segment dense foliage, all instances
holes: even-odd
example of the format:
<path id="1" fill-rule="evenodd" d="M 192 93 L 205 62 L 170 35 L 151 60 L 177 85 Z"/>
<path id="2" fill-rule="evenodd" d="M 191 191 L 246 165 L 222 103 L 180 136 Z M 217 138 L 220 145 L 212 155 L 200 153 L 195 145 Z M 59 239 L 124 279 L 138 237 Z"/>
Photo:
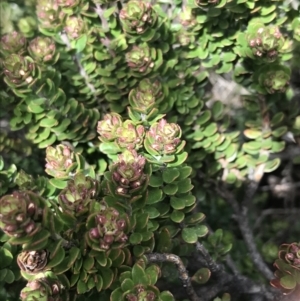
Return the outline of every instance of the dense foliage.
<path id="1" fill-rule="evenodd" d="M 294 183 L 300 175 L 292 173 L 300 162 L 300 109 L 297 89 L 291 85 L 299 69 L 300 16 L 298 1 L 234 0 L 36 0 L 14 1 L 5 0 L 0 3 L 1 19 L 0 162 L 0 301 L 47 301 L 85 300 L 118 301 L 172 301 L 296 300 L 300 290 L 300 245 L 298 241 L 300 225 L 293 218 L 299 204 L 287 205 L 298 196 Z M 277 184 L 287 184 L 289 189 L 275 197 L 268 192 L 276 190 Z M 233 94 L 226 93 L 226 84 L 234 88 Z M 212 92 L 218 85 L 221 90 L 218 94 Z M 285 219 L 276 210 L 284 210 Z M 277 206 L 269 205 L 275 198 Z"/>

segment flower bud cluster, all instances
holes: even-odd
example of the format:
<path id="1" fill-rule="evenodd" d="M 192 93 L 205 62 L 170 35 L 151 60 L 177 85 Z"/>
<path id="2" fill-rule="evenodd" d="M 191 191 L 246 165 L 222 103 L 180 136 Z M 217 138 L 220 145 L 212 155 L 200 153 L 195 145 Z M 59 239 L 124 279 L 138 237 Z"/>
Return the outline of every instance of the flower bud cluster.
<path id="1" fill-rule="evenodd" d="M 55 147 L 55 148 L 50 146 L 46 150 L 46 173 L 56 178 L 61 178 L 68 177 L 69 173 L 73 168 L 75 162 L 74 153 L 68 146 L 61 144 Z"/>
<path id="2" fill-rule="evenodd" d="M 131 121 L 130 120 L 126 120 L 123 124 L 121 128 L 120 126 L 116 131 L 117 138 L 116 141 L 119 147 L 123 148 L 132 149 L 137 149 L 141 148 L 143 144 L 143 140 L 145 132 L 144 126 L 140 125 L 136 125 Z"/>
<path id="3" fill-rule="evenodd" d="M 48 37 L 37 37 L 30 42 L 29 45 L 28 49 L 29 53 L 34 60 L 39 63 L 43 63 L 56 62 L 58 58 L 58 55 L 56 55 L 56 46 L 54 40 Z"/>
<path id="4" fill-rule="evenodd" d="M 38 278 L 40 279 L 29 281 L 27 284 L 25 288 L 21 291 L 20 296 L 22 301 L 40 300 L 55 301 L 61 301 L 68 300 L 67 295 L 67 293 L 63 286 L 59 281 L 55 279 L 45 278 Z"/>
<path id="5" fill-rule="evenodd" d="M 295 267 L 300 268 L 300 244 L 298 243 L 292 243 L 289 245 L 282 245 L 279 252 L 279 257 L 287 263 Z"/>
<path id="6" fill-rule="evenodd" d="M 58 196 L 59 202 L 62 208 L 67 211 L 75 214 L 75 216 L 79 216 L 85 214 L 89 209 L 89 205 L 96 196 L 98 189 L 98 182 L 90 177 L 85 177 L 83 174 L 79 173 L 74 176 L 74 179 L 68 182 L 68 187 L 62 190 Z"/>
<path id="7" fill-rule="evenodd" d="M 94 244 L 98 245 L 98 248 L 105 250 L 109 250 L 114 243 L 117 243 L 119 247 L 124 244 L 128 239 L 127 235 L 124 232 L 127 226 L 126 218 L 120 216 L 120 212 L 111 207 L 107 207 L 107 204 L 102 204 L 102 210 L 96 214 L 92 215 L 94 227 L 90 229 L 86 237 L 87 243 L 92 249 Z"/>
<path id="8" fill-rule="evenodd" d="M 150 3 L 145 2 L 141 1 L 131 0 L 127 4 L 120 12 L 119 16 L 123 27 L 124 31 L 131 34 L 142 34 L 150 28 L 154 26 L 157 20 L 157 14 L 153 9 Z"/>
<path id="9" fill-rule="evenodd" d="M 126 151 L 119 156 L 119 160 L 112 168 L 112 180 L 116 186 L 115 193 L 122 196 L 131 195 L 140 191 L 144 186 L 147 177 L 144 173 L 144 169 L 146 160 L 143 156 L 136 154 L 138 153 L 134 150 Z"/>
<path id="10" fill-rule="evenodd" d="M 44 250 L 40 250 L 38 251 L 24 251 L 19 254 L 17 258 L 17 261 L 18 265 L 22 271 L 24 271 L 28 273 L 34 274 L 38 273 L 44 269 L 47 264 L 48 251 Z"/>
<path id="11" fill-rule="evenodd" d="M 39 231 L 40 227 L 35 223 L 41 220 L 42 216 L 42 208 L 40 208 L 39 196 L 29 191 L 24 191 L 22 192 L 15 192 L 11 195 L 3 196 L 0 200 L 0 227 L 4 232 L 10 236 L 19 237 L 26 236 L 30 236 Z"/>
<path id="12" fill-rule="evenodd" d="M 153 301 L 157 300 L 157 297 L 154 291 L 151 290 L 144 287 L 143 285 L 139 284 L 134 287 L 133 292 L 130 293 L 126 295 L 126 299 L 129 301 Z"/>
<path id="13" fill-rule="evenodd" d="M 167 123 L 166 119 L 161 119 L 159 122 L 152 125 L 146 135 L 145 145 L 150 152 L 156 155 L 163 155 L 172 154 L 177 151 L 177 147 L 181 142 L 180 138 L 181 136 L 181 130 L 180 126 L 174 123 Z"/>
<path id="14" fill-rule="evenodd" d="M 99 121 L 97 127 L 97 131 L 100 136 L 99 138 L 102 142 L 106 142 L 115 140 L 117 137 L 117 128 L 122 127 L 123 121 L 122 123 L 122 118 L 119 114 L 115 113 L 109 113 L 111 114 L 106 114 L 103 119 L 104 120 Z"/>
<path id="15" fill-rule="evenodd" d="M 133 71 L 145 75 L 151 72 L 153 67 L 154 67 L 154 64 L 151 53 L 152 51 L 147 44 L 140 44 L 142 45 L 132 47 L 131 51 L 130 51 L 126 53 L 126 60 L 129 68 Z"/>
<path id="16" fill-rule="evenodd" d="M 157 80 L 153 82 L 149 79 L 144 79 L 140 81 L 138 86 L 130 91 L 129 96 L 129 103 L 134 111 L 138 112 L 142 114 L 149 114 L 152 109 L 162 100 L 163 96 L 162 86 L 160 82 Z"/>
<path id="17" fill-rule="evenodd" d="M 258 57 L 261 57 L 271 62 L 276 60 L 281 49 L 284 44 L 284 39 L 278 27 L 275 26 L 271 27 L 260 27 L 253 33 L 249 35 L 248 39 L 248 43 L 251 48 L 254 55 Z"/>
<path id="18" fill-rule="evenodd" d="M 26 52 L 27 40 L 21 33 L 15 31 L 4 35 L 1 39 L 1 52 L 5 55 L 13 54 L 17 54 L 21 55 L 25 53 Z"/>
<path id="19" fill-rule="evenodd" d="M 61 21 L 60 19 L 62 19 L 63 15 L 60 9 L 60 7 L 57 0 L 37 0 L 36 9 L 37 16 L 41 27 L 49 30 L 53 30 Z"/>
<path id="20" fill-rule="evenodd" d="M 36 69 L 36 65 L 30 57 L 26 56 L 26 57 L 16 54 L 12 54 L 4 59 L 2 63 L 5 77 L 4 79 L 9 86 L 14 87 L 22 87 L 27 86 L 34 83 L 35 73 Z"/>

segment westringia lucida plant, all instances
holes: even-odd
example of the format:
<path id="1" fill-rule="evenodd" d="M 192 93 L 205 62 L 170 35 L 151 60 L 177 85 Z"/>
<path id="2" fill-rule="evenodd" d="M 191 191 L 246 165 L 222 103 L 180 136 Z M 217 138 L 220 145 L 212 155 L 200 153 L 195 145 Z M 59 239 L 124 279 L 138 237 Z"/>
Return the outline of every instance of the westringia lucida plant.
<path id="1" fill-rule="evenodd" d="M 299 68 L 300 17 L 298 1 L 154 0 L 39 0 L 11 1 L 5 0 L 0 3 L 1 46 L 0 52 L 0 140 L 0 300 L 45 301 L 154 301 L 239 300 L 256 290 L 236 276 L 244 273 L 263 283 L 263 277 L 272 282 L 267 295 L 265 288 L 258 292 L 257 300 L 280 301 L 283 294 L 296 295 L 300 289 L 300 247 L 298 243 L 284 244 L 280 247 L 274 276 L 264 261 L 270 258 L 274 261 L 279 239 L 276 235 L 286 225 L 278 219 L 269 223 L 257 219 L 266 232 L 254 237 L 251 221 L 258 211 L 266 207 L 265 195 L 255 198 L 261 180 L 268 182 L 267 173 L 284 174 L 283 183 L 290 178 L 281 160 L 290 148 L 299 146 L 300 116 L 296 92 L 292 89 L 293 75 Z M 299 149 L 288 165 L 293 172 L 299 162 Z M 226 94 L 226 86 L 235 87 L 232 94 Z M 186 292 L 178 291 L 180 280 Z M 231 104 L 233 94 L 239 95 L 234 100 L 236 107 Z M 209 290 L 203 288 L 209 280 Z"/>

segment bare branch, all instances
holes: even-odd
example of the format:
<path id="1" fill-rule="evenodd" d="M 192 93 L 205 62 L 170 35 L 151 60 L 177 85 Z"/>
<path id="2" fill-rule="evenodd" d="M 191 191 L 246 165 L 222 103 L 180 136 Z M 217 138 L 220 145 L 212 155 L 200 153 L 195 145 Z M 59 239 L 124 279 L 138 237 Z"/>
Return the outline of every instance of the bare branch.
<path id="1" fill-rule="evenodd" d="M 177 268 L 180 276 L 179 276 L 181 280 L 183 285 L 186 289 L 188 295 L 191 301 L 200 301 L 204 300 L 197 296 L 197 295 L 191 283 L 191 280 L 185 267 L 180 257 L 176 255 L 172 254 L 150 253 L 152 254 L 145 254 L 146 257 L 149 262 L 170 262 L 176 265 Z"/>
<path id="2" fill-rule="evenodd" d="M 248 214 L 248 208 L 246 203 L 251 199 L 247 194 L 243 202 L 243 206 L 241 208 L 234 196 L 230 192 L 225 189 L 217 187 L 217 191 L 219 195 L 223 197 L 232 207 L 242 235 L 244 239 L 246 245 L 249 251 L 249 254 L 256 268 L 260 271 L 263 276 L 269 280 L 274 279 L 273 274 L 264 261 L 262 257 L 257 248 L 256 244 L 254 240 L 253 233 L 249 225 L 248 217 L 247 212 Z M 255 190 L 251 189 L 252 193 Z M 255 195 L 251 193 L 252 197 Z"/>

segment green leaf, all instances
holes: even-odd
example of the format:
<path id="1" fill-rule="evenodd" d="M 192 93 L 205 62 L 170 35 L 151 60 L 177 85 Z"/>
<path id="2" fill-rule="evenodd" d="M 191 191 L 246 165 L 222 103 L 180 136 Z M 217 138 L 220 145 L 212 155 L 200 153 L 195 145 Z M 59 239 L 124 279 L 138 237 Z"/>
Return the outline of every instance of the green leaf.
<path id="1" fill-rule="evenodd" d="M 65 256 L 65 250 L 60 245 L 56 251 L 55 249 L 55 253 L 53 257 L 53 252 L 49 255 L 53 258 L 51 258 L 47 265 L 47 268 L 51 268 L 56 266 L 58 265 L 64 260 Z"/>
<path id="2" fill-rule="evenodd" d="M 295 288 L 297 283 L 296 282 L 293 276 L 294 275 L 286 275 L 280 278 L 280 283 L 283 288 L 287 289 L 291 290 L 289 289 L 293 289 Z"/>
<path id="3" fill-rule="evenodd" d="M 180 223 L 184 220 L 185 214 L 181 211 L 174 210 L 171 215 L 170 217 L 172 221 L 176 223 Z"/>
<path id="4" fill-rule="evenodd" d="M 171 160 L 173 161 L 172 163 L 168 163 L 167 166 L 170 167 L 175 167 L 179 166 L 185 162 L 188 156 L 188 153 L 187 152 L 183 152 L 181 153 L 176 155 L 175 160 L 176 161 Z"/>
<path id="5" fill-rule="evenodd" d="M 244 131 L 244 135 L 248 138 L 251 139 L 255 139 L 261 137 L 262 135 L 262 131 L 253 129 L 247 129 Z"/>
<path id="6" fill-rule="evenodd" d="M 185 193 L 186 193 L 192 190 L 194 186 L 191 183 L 191 179 L 189 178 L 187 178 L 183 180 L 178 182 L 177 184 L 178 186 L 178 192 L 182 194 Z"/>
<path id="7" fill-rule="evenodd" d="M 142 229 L 146 227 L 148 222 L 149 217 L 148 214 L 144 213 L 139 213 L 136 218 L 136 222 L 135 229 L 141 230 Z"/>
<path id="8" fill-rule="evenodd" d="M 168 291 L 163 291 L 160 295 L 160 300 L 163 301 L 175 301 L 175 299 L 173 295 Z"/>
<path id="9" fill-rule="evenodd" d="M 180 170 L 180 175 L 178 179 L 178 180 L 182 180 L 190 176 L 193 170 L 190 166 L 184 166 L 186 167 L 181 167 Z"/>
<path id="10" fill-rule="evenodd" d="M 151 219 L 158 218 L 156 217 L 160 216 L 160 214 L 158 210 L 154 207 L 150 206 L 147 206 L 144 210 L 145 212 L 149 214 L 149 218 Z"/>
<path id="11" fill-rule="evenodd" d="M 180 173 L 177 168 L 167 168 L 167 169 L 163 171 L 162 176 L 164 182 L 167 183 L 171 183 L 175 181 L 180 175 Z"/>
<path id="12" fill-rule="evenodd" d="M 123 291 L 129 291 L 133 289 L 134 287 L 134 282 L 132 281 L 133 280 L 128 278 L 126 279 L 121 283 L 121 287 Z M 118 299 L 117 301 L 119 301 Z"/>
<path id="13" fill-rule="evenodd" d="M 140 244 L 143 238 L 142 234 L 140 233 L 134 233 L 130 235 L 129 242 L 134 245 Z"/>
<path id="14" fill-rule="evenodd" d="M 199 284 L 204 284 L 209 280 L 211 275 L 211 271 L 207 268 L 201 268 L 193 275 L 191 279 L 195 282 Z"/>
<path id="15" fill-rule="evenodd" d="M 111 6 L 113 7 L 107 8 L 105 9 L 103 15 L 105 19 L 107 19 L 115 12 L 116 8 L 116 6 Z"/>
<path id="16" fill-rule="evenodd" d="M 161 189 L 157 188 L 153 188 L 149 187 L 148 191 L 147 204 L 154 204 L 160 202 L 162 199 L 163 193 Z"/>
<path id="17" fill-rule="evenodd" d="M 286 126 L 282 126 L 272 131 L 272 135 L 275 137 L 280 137 L 284 135 L 288 130 L 288 127 Z"/>
<path id="18" fill-rule="evenodd" d="M 111 155 L 109 154 L 112 154 L 113 155 L 118 153 L 122 151 L 121 150 L 116 143 L 112 142 L 104 142 L 100 144 L 100 151 L 103 153 Z"/>
<path id="19" fill-rule="evenodd" d="M 135 285 L 139 284 L 148 285 L 149 285 L 149 281 L 144 270 L 139 264 L 135 264 L 132 269 L 132 279 Z"/>
<path id="20" fill-rule="evenodd" d="M 189 224 L 194 224 L 202 222 L 205 218 L 206 217 L 203 213 L 199 212 L 197 213 L 195 213 L 190 216 L 186 217 L 184 222 L 188 225 Z"/>
<path id="21" fill-rule="evenodd" d="M 211 234 L 208 238 L 209 243 L 214 247 L 217 247 L 220 242 L 222 241 L 223 235 L 223 230 L 221 229 L 219 229 L 214 232 L 216 233 Z"/>
<path id="22" fill-rule="evenodd" d="M 205 129 L 203 132 L 203 134 L 207 137 L 209 137 L 213 135 L 217 132 L 218 128 L 216 123 L 210 123 Z"/>
<path id="23" fill-rule="evenodd" d="M 48 242 L 48 238 L 50 235 L 50 234 L 47 230 L 43 229 L 42 229 L 33 236 L 31 242 L 23 245 L 23 250 L 28 250 L 32 251 L 35 250 L 39 250 L 45 248 Z"/>
<path id="24" fill-rule="evenodd" d="M 171 197 L 170 204 L 174 209 L 179 210 L 184 209 L 186 205 L 185 199 L 183 198 Z"/>
<path id="25" fill-rule="evenodd" d="M 196 233 L 196 230 L 193 228 L 184 228 L 182 231 L 182 237 L 185 242 L 190 243 L 196 243 L 198 241 L 198 237 Z"/>
<path id="26" fill-rule="evenodd" d="M 139 245 L 135 245 L 133 248 L 133 255 L 137 258 L 141 257 L 145 252 L 145 248 L 143 246 Z"/>
<path id="27" fill-rule="evenodd" d="M 158 237 L 156 240 L 156 251 L 164 253 L 164 252 L 168 252 L 171 250 L 172 246 L 171 236 L 170 231 L 166 228 L 164 228 L 158 232 Z"/>
<path id="28" fill-rule="evenodd" d="M 59 123 L 56 119 L 52 118 L 44 118 L 39 122 L 41 123 L 39 123 L 41 127 L 50 127 L 50 128 L 55 126 L 59 124 Z"/>
<path id="29" fill-rule="evenodd" d="M 100 292 L 102 290 L 103 284 L 103 280 L 101 276 L 102 275 L 95 275 L 95 286 L 97 291 Z"/>
<path id="30" fill-rule="evenodd" d="M 3 282 L 9 270 L 7 269 L 0 269 L 0 282 Z"/>
<path id="31" fill-rule="evenodd" d="M 87 292 L 88 290 L 88 288 L 85 282 L 79 279 L 77 283 L 77 293 L 79 294 L 83 294 Z"/>
<path id="32" fill-rule="evenodd" d="M 2 269 L 10 265 L 13 259 L 13 256 L 9 250 L 3 247 L 0 247 L 0 269 Z"/>
<path id="33" fill-rule="evenodd" d="M 172 195 L 176 194 L 176 193 L 178 190 L 178 186 L 175 184 L 169 184 L 163 187 L 163 192 L 168 195 Z"/>
<path id="34" fill-rule="evenodd" d="M 224 105 L 221 101 L 218 101 L 214 102 L 214 103 L 212 107 L 212 115 L 215 121 L 216 119 L 216 121 L 222 118 L 224 111 Z"/>
<path id="35" fill-rule="evenodd" d="M 123 290 L 120 288 L 115 289 L 113 292 L 112 292 L 110 297 L 110 301 L 122 301 L 123 299 Z"/>
<path id="36" fill-rule="evenodd" d="M 156 265 L 153 264 L 148 267 L 147 267 L 145 271 L 147 276 L 148 276 L 150 283 L 150 285 L 155 285 L 157 281 L 160 274 L 160 268 Z"/>
<path id="37" fill-rule="evenodd" d="M 273 171 L 276 170 L 279 166 L 281 162 L 282 161 L 278 158 L 276 158 L 272 160 L 267 162 L 265 165 L 264 172 L 268 173 Z"/>
<path id="38" fill-rule="evenodd" d="M 161 175 L 153 174 L 152 174 L 150 178 L 149 185 L 152 187 L 159 187 L 163 185 L 163 179 Z"/>
<path id="39" fill-rule="evenodd" d="M 272 118 L 270 123 L 271 127 L 277 126 L 283 121 L 285 117 L 284 113 L 280 112 L 279 112 L 275 114 Z"/>
<path id="40" fill-rule="evenodd" d="M 10 284 L 14 282 L 15 281 L 15 277 L 14 273 L 10 270 L 7 270 L 7 272 L 5 276 L 5 279 L 4 279 L 6 283 Z"/>
<path id="41" fill-rule="evenodd" d="M 74 246 L 75 247 L 73 247 L 69 250 L 68 263 L 68 267 L 72 267 L 77 259 L 81 256 L 81 252 L 80 249 Z"/>
<path id="42" fill-rule="evenodd" d="M 67 183 L 69 183 L 65 180 L 62 180 L 54 178 L 52 179 L 51 180 L 50 178 L 49 183 L 52 185 L 56 188 L 61 189 L 61 190 L 67 187 Z"/>
<path id="43" fill-rule="evenodd" d="M 103 268 L 99 270 L 101 271 L 100 272 L 103 280 L 103 288 L 102 286 L 103 290 L 104 290 L 110 287 L 112 283 L 114 278 L 114 274 L 112 270 L 107 268 Z"/>
<path id="44" fill-rule="evenodd" d="M 86 271 L 90 271 L 94 266 L 95 261 L 94 258 L 95 257 L 88 256 L 84 259 L 83 263 L 83 267 Z"/>
<path id="45" fill-rule="evenodd" d="M 207 110 L 203 112 L 200 117 L 199 116 L 196 123 L 199 125 L 202 125 L 206 123 L 208 121 L 209 121 L 212 115 L 211 111 Z"/>
<path id="46" fill-rule="evenodd" d="M 57 136 L 54 134 L 52 134 L 49 138 L 45 140 L 38 144 L 38 147 L 41 148 L 45 148 L 51 145 L 57 140 Z"/>
<path id="47" fill-rule="evenodd" d="M 88 38 L 87 34 L 84 34 L 82 35 L 76 40 L 75 47 L 78 53 L 82 52 L 86 46 Z"/>
<path id="48" fill-rule="evenodd" d="M 197 225 L 199 226 L 195 226 L 195 232 L 198 237 L 202 237 L 206 235 L 207 235 L 207 234 L 209 231 L 207 227 L 208 226 L 202 225 Z"/>

